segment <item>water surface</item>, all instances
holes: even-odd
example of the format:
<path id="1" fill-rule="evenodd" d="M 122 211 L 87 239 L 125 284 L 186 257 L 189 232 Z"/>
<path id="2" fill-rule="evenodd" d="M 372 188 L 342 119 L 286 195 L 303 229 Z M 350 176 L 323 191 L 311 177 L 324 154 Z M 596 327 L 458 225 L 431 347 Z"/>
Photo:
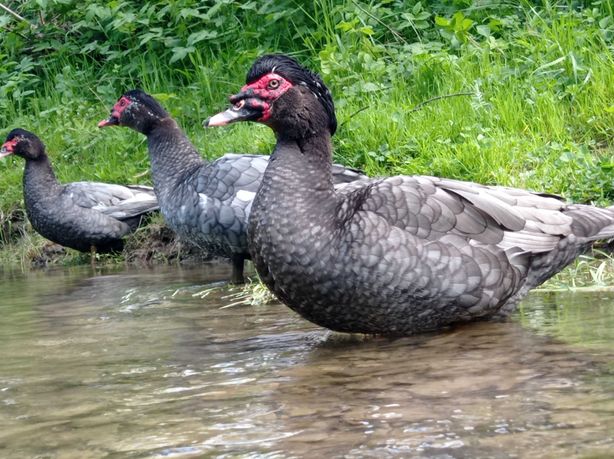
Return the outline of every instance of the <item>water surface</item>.
<path id="1" fill-rule="evenodd" d="M 226 269 L 213 265 L 190 270 L 170 269 L 95 272 L 90 268 L 0 274 L 0 458 L 157 458 L 202 457 L 247 458 L 334 457 L 355 458 L 606 458 L 614 455 L 614 292 L 570 293 L 533 293 L 510 322 L 478 323 L 434 334 L 396 340 L 335 334 L 308 323 L 280 304 L 257 306 L 228 305 L 236 301 L 227 288 L 210 289 L 204 298 L 201 292 L 230 274 Z"/>

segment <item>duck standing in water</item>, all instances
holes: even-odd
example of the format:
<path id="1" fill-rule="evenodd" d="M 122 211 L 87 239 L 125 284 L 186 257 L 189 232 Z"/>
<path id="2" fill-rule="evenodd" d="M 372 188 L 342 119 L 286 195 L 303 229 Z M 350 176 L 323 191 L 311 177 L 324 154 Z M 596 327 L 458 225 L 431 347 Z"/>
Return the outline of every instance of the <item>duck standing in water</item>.
<path id="1" fill-rule="evenodd" d="M 100 122 L 98 127 L 119 126 L 128 127 L 146 136 L 154 186 L 166 222 L 179 236 L 212 255 L 230 258 L 233 267 L 231 283 L 244 283 L 244 261 L 250 258 L 246 237 L 247 219 L 251 205 L 269 160 L 268 156 L 249 154 L 227 154 L 211 162 L 204 160 L 177 123 L 156 99 L 142 90 L 134 89 L 123 94 L 112 109 L 110 117 Z M 366 177 L 357 171 L 335 165 L 334 176 L 337 183 L 348 182 Z"/>
<path id="2" fill-rule="evenodd" d="M 104 253 L 123 250 L 123 237 L 138 227 L 143 215 L 158 210 L 158 204 L 153 188 L 139 185 L 131 185 L 127 186 L 95 182 L 75 182 L 61 185 L 55 176 L 43 142 L 34 134 L 23 129 L 14 129 L 8 135 L 0 151 L 0 157 L 14 154 L 23 158 L 26 162 L 23 178 L 23 190 L 26 212 L 34 229 L 44 237 L 58 244 L 84 252 L 97 252 Z"/>
<path id="3" fill-rule="evenodd" d="M 397 176 L 353 184 L 336 193 L 331 180 L 331 137 L 337 128 L 332 97 L 320 77 L 286 55 L 265 55 L 253 63 L 241 92 L 229 98 L 233 107 L 206 120 L 205 126 L 218 126 L 240 121 L 256 121 L 272 128 L 278 139 L 252 207 L 248 230 L 250 250 L 259 276 L 280 300 L 308 320 L 335 331 L 401 335 L 438 329 L 454 323 L 508 315 L 526 293 L 561 270 L 598 240 L 614 238 L 614 210 L 566 203 L 559 199 L 522 190 L 426 176 Z"/>

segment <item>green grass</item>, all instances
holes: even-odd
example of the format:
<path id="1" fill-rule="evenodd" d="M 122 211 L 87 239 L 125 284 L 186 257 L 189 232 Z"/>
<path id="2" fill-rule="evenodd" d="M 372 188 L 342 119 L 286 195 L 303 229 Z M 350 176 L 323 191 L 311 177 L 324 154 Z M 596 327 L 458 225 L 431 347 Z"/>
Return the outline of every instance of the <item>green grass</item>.
<path id="1" fill-rule="evenodd" d="M 591 290 L 610 290 L 614 288 L 614 258 L 611 253 L 606 253 L 597 250 L 593 253 L 581 256 L 563 271 L 552 278 L 540 286 L 537 290 L 546 291 L 568 291 Z"/>
<path id="2" fill-rule="evenodd" d="M 419 3 L 411 0 L 383 2 L 316 0 L 310 5 L 289 1 L 257 7 L 251 4 L 220 3 L 208 19 L 193 17 L 192 3 L 180 0 L 160 18 L 137 2 L 125 0 L 120 12 L 98 14 L 95 19 L 67 6 L 47 5 L 44 13 L 55 20 L 38 23 L 39 11 L 26 1 L 18 12 L 39 27 L 34 32 L 3 15 L 6 33 L 0 40 L 0 136 L 17 126 L 32 130 L 45 141 L 60 181 L 95 180 L 123 183 L 150 183 L 145 138 L 121 127 L 99 130 L 96 126 L 123 91 L 139 86 L 156 96 L 179 122 L 205 157 L 214 158 L 226 152 L 269 153 L 275 140 L 268 128 L 255 125 L 234 125 L 225 129 L 203 130 L 201 120 L 226 106 L 228 95 L 240 89 L 250 62 L 262 52 L 287 51 L 321 73 L 335 97 L 340 127 L 334 141 L 337 161 L 364 169 L 369 175 L 430 174 L 490 184 L 500 184 L 559 194 L 571 200 L 605 205 L 614 201 L 614 56 L 614 22 L 611 2 L 504 2 L 440 1 Z M 5 228 L 21 204 L 22 160 L 10 158 L 1 161 L 0 224 Z M 204 29 L 218 36 L 189 45 Z M 157 21 L 168 25 L 155 38 Z M 104 3 L 88 0 L 90 11 Z M 469 94 L 437 99 L 433 98 L 459 93 Z M 170 62 L 192 45 L 193 50 Z M 208 14 L 212 10 L 204 6 L 198 11 Z M 152 8 L 161 8 L 162 3 L 151 2 Z M 23 255 L 12 256 L 18 264 Z M 0 259 L 9 263 L 12 255 Z"/>

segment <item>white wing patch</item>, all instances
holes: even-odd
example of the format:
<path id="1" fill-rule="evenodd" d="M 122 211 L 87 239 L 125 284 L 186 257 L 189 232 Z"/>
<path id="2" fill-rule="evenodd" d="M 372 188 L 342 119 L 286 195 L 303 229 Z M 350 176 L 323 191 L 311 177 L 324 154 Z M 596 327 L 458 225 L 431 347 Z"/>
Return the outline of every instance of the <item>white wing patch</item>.
<path id="1" fill-rule="evenodd" d="M 247 202 L 252 202 L 256 194 L 255 192 L 251 192 L 246 190 L 240 190 L 236 193 L 236 197 L 242 201 Z"/>

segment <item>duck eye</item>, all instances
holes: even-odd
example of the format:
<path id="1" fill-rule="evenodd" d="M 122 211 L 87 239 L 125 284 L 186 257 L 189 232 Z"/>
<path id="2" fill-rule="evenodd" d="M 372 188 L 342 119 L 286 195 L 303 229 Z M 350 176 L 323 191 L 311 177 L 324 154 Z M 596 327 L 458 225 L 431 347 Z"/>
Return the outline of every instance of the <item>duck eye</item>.
<path id="1" fill-rule="evenodd" d="M 233 105 L 233 109 L 236 110 L 240 110 L 245 104 L 245 100 L 243 99 Z"/>
<path id="2" fill-rule="evenodd" d="M 280 81 L 277 79 L 273 79 L 268 82 L 268 89 L 277 89 L 280 85 Z"/>

